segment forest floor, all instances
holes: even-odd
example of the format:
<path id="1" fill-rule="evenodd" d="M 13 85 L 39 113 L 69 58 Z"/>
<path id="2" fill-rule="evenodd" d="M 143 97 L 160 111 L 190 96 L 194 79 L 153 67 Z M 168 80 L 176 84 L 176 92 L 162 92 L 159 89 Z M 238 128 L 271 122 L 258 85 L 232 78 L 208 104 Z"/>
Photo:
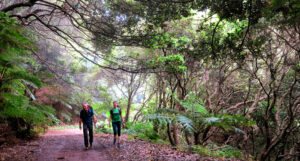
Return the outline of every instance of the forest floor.
<path id="1" fill-rule="evenodd" d="M 88 160 L 93 161 L 115 161 L 113 160 L 124 161 L 130 160 L 139 161 L 147 160 L 160 161 L 170 161 L 197 160 L 201 161 L 208 160 L 206 161 L 231 160 L 234 159 L 218 158 L 202 157 L 199 155 L 175 150 L 166 145 L 155 144 L 139 140 L 128 140 L 126 135 L 122 135 L 121 140 L 121 147 L 119 148 L 116 146 L 112 145 L 112 134 L 95 134 L 94 139 L 93 148 L 88 150 L 84 150 L 83 135 L 79 129 L 64 129 L 62 130 L 49 130 L 47 133 L 32 141 L 20 142 L 14 145 L 2 145 L 0 148 L 0 160 L 5 161 L 9 160 L 16 161 L 53 161 L 57 160 L 72 161 L 84 161 Z"/>

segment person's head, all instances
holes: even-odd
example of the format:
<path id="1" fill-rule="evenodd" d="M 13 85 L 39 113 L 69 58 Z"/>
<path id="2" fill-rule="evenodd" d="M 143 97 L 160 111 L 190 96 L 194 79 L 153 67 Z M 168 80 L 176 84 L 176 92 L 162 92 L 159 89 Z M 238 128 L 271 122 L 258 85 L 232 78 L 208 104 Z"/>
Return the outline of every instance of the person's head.
<path id="1" fill-rule="evenodd" d="M 82 105 L 85 110 L 87 111 L 89 107 L 87 103 L 83 103 Z"/>
<path id="2" fill-rule="evenodd" d="M 115 109 L 116 108 L 118 107 L 118 102 L 117 101 L 113 101 L 113 105 Z"/>

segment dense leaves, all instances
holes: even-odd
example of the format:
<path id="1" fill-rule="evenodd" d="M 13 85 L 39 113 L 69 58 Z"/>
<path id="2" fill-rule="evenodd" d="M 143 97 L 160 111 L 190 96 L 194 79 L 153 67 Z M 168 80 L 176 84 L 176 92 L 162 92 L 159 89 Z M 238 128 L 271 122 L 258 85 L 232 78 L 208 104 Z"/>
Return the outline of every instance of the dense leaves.
<path id="1" fill-rule="evenodd" d="M 51 123 L 51 119 L 53 116 L 53 110 L 51 107 L 40 105 L 34 102 L 35 98 L 31 91 L 33 89 L 40 88 L 42 85 L 41 81 L 28 70 L 34 61 L 30 57 L 30 52 L 36 48 L 32 42 L 21 34 L 25 33 L 24 29 L 16 23 L 16 21 L 0 11 L 0 43 L 1 47 L 0 52 L 0 68 L 1 72 L 0 77 L 0 120 L 11 120 L 10 123 L 20 120 L 25 121 L 26 127 L 29 133 L 33 125 L 42 125 Z M 22 125 L 17 125 L 17 131 L 21 130 Z"/>

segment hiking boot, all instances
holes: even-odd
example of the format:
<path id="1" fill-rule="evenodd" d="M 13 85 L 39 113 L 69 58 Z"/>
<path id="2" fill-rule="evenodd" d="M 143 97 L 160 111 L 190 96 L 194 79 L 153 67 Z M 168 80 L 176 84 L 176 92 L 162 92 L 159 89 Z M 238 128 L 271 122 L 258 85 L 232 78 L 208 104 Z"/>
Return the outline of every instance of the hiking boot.
<path id="1" fill-rule="evenodd" d="M 94 148 L 93 147 L 92 143 L 91 145 L 90 143 L 90 149 Z"/>
<path id="2" fill-rule="evenodd" d="M 120 148 L 120 143 L 117 144 L 118 148 Z"/>
<path id="3" fill-rule="evenodd" d="M 85 150 L 88 150 L 90 148 L 86 147 L 85 146 Z"/>

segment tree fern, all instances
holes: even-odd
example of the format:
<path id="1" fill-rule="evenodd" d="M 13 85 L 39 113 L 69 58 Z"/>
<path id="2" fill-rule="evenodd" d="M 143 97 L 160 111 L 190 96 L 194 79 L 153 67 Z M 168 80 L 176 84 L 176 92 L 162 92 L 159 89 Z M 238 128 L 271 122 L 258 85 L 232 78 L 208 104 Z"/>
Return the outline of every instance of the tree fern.
<path id="1" fill-rule="evenodd" d="M 0 68 L 1 74 L 0 85 L 0 119 L 14 119 L 16 118 L 24 120 L 28 124 L 35 125 L 40 124 L 44 124 L 50 120 L 48 119 L 52 119 L 54 112 L 52 108 L 47 106 L 43 106 L 31 101 L 30 96 L 29 97 L 24 93 L 29 93 L 32 99 L 34 96 L 28 87 L 29 86 L 36 88 L 40 88 L 42 86 L 42 82 L 35 76 L 29 72 L 27 68 L 28 64 L 34 63 L 34 60 L 30 58 L 30 51 L 37 49 L 32 41 L 28 39 L 23 36 L 24 30 L 21 26 L 16 23 L 14 19 L 5 14 L 0 12 Z"/>
<path id="2" fill-rule="evenodd" d="M 226 131 L 232 131 L 240 134 L 244 134 L 244 131 L 239 128 L 245 126 L 253 126 L 255 122 L 242 116 L 224 114 L 226 115 L 209 114 L 205 107 L 201 105 L 196 102 L 180 101 L 180 103 L 186 110 L 186 112 L 176 110 L 172 109 L 159 109 L 153 114 L 147 116 L 146 119 L 152 121 L 158 121 L 165 124 L 175 122 L 181 126 L 183 131 L 194 132 L 200 133 L 199 132 L 206 127 L 217 127 L 222 129 Z"/>
<path id="3" fill-rule="evenodd" d="M 54 111 L 51 107 L 35 104 L 30 102 L 28 97 L 24 96 L 20 96 L 9 93 L 2 93 L 1 92 L 0 97 L 2 100 L 1 107 L 2 107 L 0 115 L 1 118 L 22 118 L 26 121 L 28 122 L 32 122 L 35 124 L 41 124 L 46 123 L 46 119 L 51 116 L 54 112 Z"/>
<path id="4" fill-rule="evenodd" d="M 197 130 L 193 127 L 195 127 L 195 122 L 189 118 L 185 116 L 179 115 L 181 116 L 177 116 L 175 121 L 179 123 L 183 128 L 183 130 L 190 132 L 194 132 Z"/>
<path id="5" fill-rule="evenodd" d="M 194 113 L 198 113 L 202 115 L 203 115 L 203 116 L 208 114 L 208 112 L 205 107 L 201 105 L 201 104 L 196 97 L 196 95 L 194 94 L 189 94 L 186 96 L 186 100 L 179 100 L 176 95 L 175 97 L 176 101 L 178 101 L 182 107 L 183 107 L 188 111 Z"/>
<path id="6" fill-rule="evenodd" d="M 157 121 L 161 124 L 173 123 L 171 122 L 173 121 L 175 117 L 173 116 L 172 116 L 165 114 L 166 115 L 162 114 L 156 113 L 155 114 L 151 114 L 146 116 L 144 119 L 147 121 Z"/>
<path id="7" fill-rule="evenodd" d="M 16 80 L 16 79 L 20 80 L 24 80 L 28 82 L 33 83 L 36 87 L 40 88 L 42 85 L 41 81 L 36 77 L 31 74 L 29 74 L 24 71 L 13 71 L 15 72 L 10 72 L 8 78 L 4 79 L 8 81 L 12 80 Z"/>

